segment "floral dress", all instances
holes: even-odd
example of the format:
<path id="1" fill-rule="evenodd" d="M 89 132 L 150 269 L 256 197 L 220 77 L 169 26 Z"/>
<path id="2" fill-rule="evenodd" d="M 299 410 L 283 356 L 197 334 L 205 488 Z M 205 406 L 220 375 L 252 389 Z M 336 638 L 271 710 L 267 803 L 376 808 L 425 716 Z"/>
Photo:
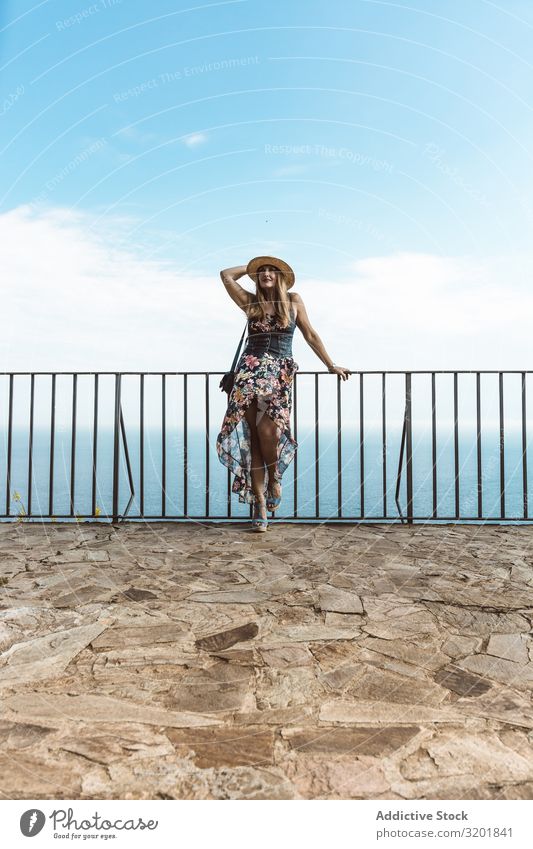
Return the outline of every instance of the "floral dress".
<path id="1" fill-rule="evenodd" d="M 250 427 L 245 417 L 246 410 L 256 397 L 258 410 L 268 415 L 278 425 L 278 456 L 275 474 L 276 480 L 281 480 L 283 473 L 291 462 L 298 446 L 291 433 L 290 421 L 293 377 L 299 367 L 291 356 L 285 357 L 268 352 L 260 355 L 242 354 L 236 368 L 234 385 L 228 399 L 228 405 L 216 444 L 219 460 L 230 469 L 235 476 L 231 491 L 237 494 L 241 503 L 254 504 L 255 498 L 252 488 Z M 288 329 L 279 325 L 276 316 L 269 315 L 262 319 L 250 319 L 248 323 L 248 334 Z M 265 468 L 265 496 L 268 483 L 268 473 Z M 293 316 L 290 330 L 294 333 L 295 321 Z"/>

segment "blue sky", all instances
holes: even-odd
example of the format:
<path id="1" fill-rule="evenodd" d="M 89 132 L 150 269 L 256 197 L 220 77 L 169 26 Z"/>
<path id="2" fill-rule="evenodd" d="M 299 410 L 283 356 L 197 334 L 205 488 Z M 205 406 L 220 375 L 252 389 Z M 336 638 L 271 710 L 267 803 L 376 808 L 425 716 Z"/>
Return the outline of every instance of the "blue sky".
<path id="1" fill-rule="evenodd" d="M 334 360 L 352 368 L 531 368 L 529 332 L 532 210 L 533 115 L 532 78 L 533 7 L 530 2 L 480 0 L 388 3 L 371 0 L 271 3 L 248 0 L 204 4 L 163 1 L 4 2 L 1 24 L 2 106 L 0 228 L 4 249 L 8 328 L 0 347 L 4 368 L 228 368 L 243 321 L 219 280 L 219 270 L 265 253 L 283 256 L 292 266 L 311 319 Z M 294 351 L 302 369 L 324 367 L 299 336 Z"/>

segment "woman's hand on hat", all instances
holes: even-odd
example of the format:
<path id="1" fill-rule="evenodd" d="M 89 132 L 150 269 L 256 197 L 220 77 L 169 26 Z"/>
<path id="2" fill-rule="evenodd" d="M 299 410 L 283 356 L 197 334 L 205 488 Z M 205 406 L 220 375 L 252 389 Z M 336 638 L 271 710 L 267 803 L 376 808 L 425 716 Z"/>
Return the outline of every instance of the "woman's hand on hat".
<path id="1" fill-rule="evenodd" d="M 351 374 L 350 370 L 340 366 L 333 364 L 328 370 L 331 374 L 336 374 L 344 380 L 347 380 Z"/>

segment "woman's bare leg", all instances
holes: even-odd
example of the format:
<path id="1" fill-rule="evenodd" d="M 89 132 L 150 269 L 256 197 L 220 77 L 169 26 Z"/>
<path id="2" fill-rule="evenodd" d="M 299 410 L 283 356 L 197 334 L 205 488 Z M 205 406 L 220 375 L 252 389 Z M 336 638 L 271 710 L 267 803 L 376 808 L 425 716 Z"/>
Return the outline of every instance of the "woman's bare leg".
<path id="1" fill-rule="evenodd" d="M 254 398 L 254 400 L 245 411 L 245 417 L 248 423 L 250 430 L 251 460 L 251 470 L 252 488 L 257 501 L 260 507 L 259 517 L 266 518 L 266 503 L 264 495 L 265 477 L 265 463 L 262 452 L 256 423 L 257 419 L 257 402 Z"/>
<path id="2" fill-rule="evenodd" d="M 277 425 L 269 416 L 265 411 L 260 411 L 258 415 L 257 431 L 262 455 L 268 471 L 268 490 L 275 498 L 279 496 L 280 492 L 280 484 L 276 477 L 276 470 L 278 457 L 279 429 Z"/>

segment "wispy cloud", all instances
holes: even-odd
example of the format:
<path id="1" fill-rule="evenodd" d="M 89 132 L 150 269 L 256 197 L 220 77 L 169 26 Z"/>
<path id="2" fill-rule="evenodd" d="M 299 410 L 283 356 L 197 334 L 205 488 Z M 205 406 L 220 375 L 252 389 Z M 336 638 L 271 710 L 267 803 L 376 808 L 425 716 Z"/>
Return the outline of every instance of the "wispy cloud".
<path id="1" fill-rule="evenodd" d="M 183 139 L 184 144 L 190 147 L 196 147 L 203 144 L 207 143 L 207 135 L 202 133 L 196 133 L 188 136 Z"/>
<path id="2" fill-rule="evenodd" d="M 272 176 L 275 177 L 292 176 L 301 174 L 308 173 L 310 169 L 308 165 L 300 164 L 302 165 L 296 164 L 292 165 L 288 165 L 273 170 Z"/>
<path id="3" fill-rule="evenodd" d="M 157 133 L 139 131 L 141 130 L 134 126 L 126 126 L 117 131 L 114 135 L 115 137 L 140 144 L 145 144 L 152 143 L 158 139 Z"/>

